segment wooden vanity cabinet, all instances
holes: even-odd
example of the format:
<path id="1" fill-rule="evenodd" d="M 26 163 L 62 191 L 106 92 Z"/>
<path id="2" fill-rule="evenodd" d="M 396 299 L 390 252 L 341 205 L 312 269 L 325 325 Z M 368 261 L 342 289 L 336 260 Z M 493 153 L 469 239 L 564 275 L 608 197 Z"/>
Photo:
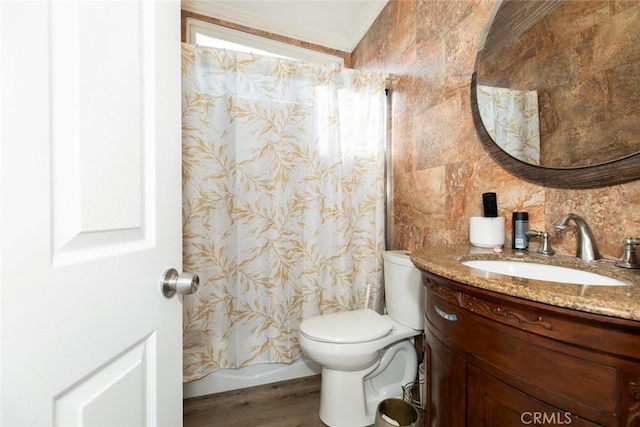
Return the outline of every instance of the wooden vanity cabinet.
<path id="1" fill-rule="evenodd" d="M 640 426 L 640 322 L 597 315 L 516 298 L 466 285 L 423 271 L 423 281 L 426 288 L 425 313 L 425 425 L 436 427 L 507 427 L 523 425 L 619 426 Z"/>

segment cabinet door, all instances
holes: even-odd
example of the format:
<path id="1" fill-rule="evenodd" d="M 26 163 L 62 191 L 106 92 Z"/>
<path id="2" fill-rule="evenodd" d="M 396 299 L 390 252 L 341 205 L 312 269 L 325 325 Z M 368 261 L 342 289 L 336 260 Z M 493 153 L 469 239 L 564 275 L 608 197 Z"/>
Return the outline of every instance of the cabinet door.
<path id="1" fill-rule="evenodd" d="M 426 339 L 425 365 L 427 376 L 425 415 L 426 419 L 425 425 L 433 427 L 460 427 L 465 426 L 466 389 L 466 361 L 445 346 L 427 330 Z"/>
<path id="2" fill-rule="evenodd" d="M 571 413 L 546 404 L 517 390 L 487 374 L 473 365 L 469 365 L 467 380 L 468 393 L 467 410 L 467 426 L 484 427 L 530 425 L 549 425 L 553 426 L 568 425 L 575 427 L 593 427 L 598 425 L 577 417 Z"/>

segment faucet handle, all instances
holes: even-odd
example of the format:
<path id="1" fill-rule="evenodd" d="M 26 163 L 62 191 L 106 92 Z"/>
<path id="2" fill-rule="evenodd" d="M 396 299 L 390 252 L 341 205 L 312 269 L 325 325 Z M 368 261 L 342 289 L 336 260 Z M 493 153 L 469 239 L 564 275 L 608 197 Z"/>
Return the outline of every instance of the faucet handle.
<path id="1" fill-rule="evenodd" d="M 548 234 L 545 230 L 544 232 L 533 230 L 529 230 L 525 233 L 527 237 L 540 237 L 542 240 L 539 248 L 536 252 L 543 255 L 548 256 L 553 256 L 556 252 L 551 248 L 549 232 Z"/>
<path id="2" fill-rule="evenodd" d="M 628 238 L 623 239 L 623 245 L 621 257 L 615 262 L 615 266 L 633 269 L 640 268 L 640 261 L 639 261 L 635 250 L 637 245 L 640 245 L 640 238 L 626 237 Z"/>

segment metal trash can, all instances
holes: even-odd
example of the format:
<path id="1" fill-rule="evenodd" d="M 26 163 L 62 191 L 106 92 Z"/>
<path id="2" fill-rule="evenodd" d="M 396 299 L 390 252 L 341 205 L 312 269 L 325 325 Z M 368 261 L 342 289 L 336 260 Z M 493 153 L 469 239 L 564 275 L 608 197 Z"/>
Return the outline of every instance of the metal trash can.
<path id="1" fill-rule="evenodd" d="M 381 401 L 378 405 L 376 414 L 374 427 L 385 427 L 400 426 L 405 427 L 409 426 L 414 427 L 418 426 L 419 415 L 417 409 L 409 403 L 401 399 L 395 398 L 390 398 Z"/>

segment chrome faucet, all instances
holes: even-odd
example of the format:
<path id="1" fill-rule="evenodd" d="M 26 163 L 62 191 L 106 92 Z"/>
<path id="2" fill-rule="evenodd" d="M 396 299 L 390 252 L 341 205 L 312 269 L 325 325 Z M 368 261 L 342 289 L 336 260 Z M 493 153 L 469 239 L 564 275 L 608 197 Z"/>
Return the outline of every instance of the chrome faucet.
<path id="1" fill-rule="evenodd" d="M 614 265 L 620 267 L 627 268 L 636 269 L 640 268 L 640 261 L 636 253 L 636 248 L 640 243 L 640 238 L 627 237 L 623 241 L 623 248 L 621 256 L 615 263 Z"/>
<path id="2" fill-rule="evenodd" d="M 556 230 L 564 230 L 570 220 L 574 220 L 575 223 L 578 229 L 578 244 L 576 257 L 584 261 L 592 261 L 600 259 L 601 257 L 597 247 L 595 239 L 590 228 L 583 218 L 573 213 L 569 213 L 560 218 L 554 225 Z"/>
<path id="3" fill-rule="evenodd" d="M 552 256 L 556 253 L 552 248 L 550 242 L 550 236 L 546 231 L 542 232 L 535 230 L 529 230 L 525 233 L 527 237 L 535 238 L 540 237 L 542 240 L 539 248 L 536 253 L 546 256 Z"/>

